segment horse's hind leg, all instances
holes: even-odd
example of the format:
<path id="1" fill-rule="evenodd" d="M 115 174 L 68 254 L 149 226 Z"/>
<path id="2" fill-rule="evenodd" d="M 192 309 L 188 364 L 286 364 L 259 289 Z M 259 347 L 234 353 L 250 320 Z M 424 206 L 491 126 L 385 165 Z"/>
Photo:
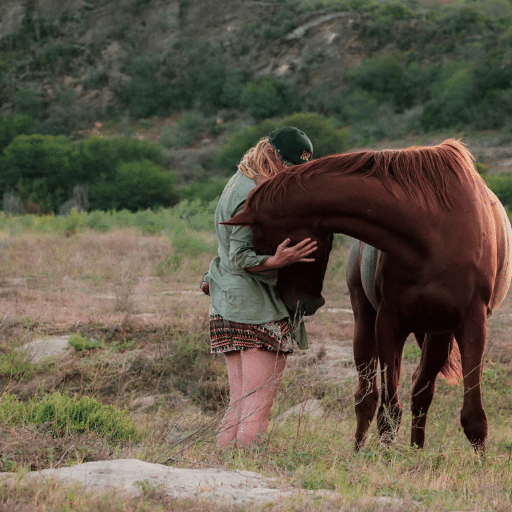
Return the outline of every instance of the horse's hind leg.
<path id="1" fill-rule="evenodd" d="M 483 367 L 483 357 L 485 346 L 487 330 L 487 318 L 483 307 L 476 308 L 467 316 L 467 320 L 455 331 L 455 337 L 460 348 L 464 386 L 464 396 L 460 419 L 466 436 L 477 452 L 484 452 L 488 430 L 487 417 L 482 403 L 481 382 Z"/>
<path id="2" fill-rule="evenodd" d="M 449 357 L 454 340 L 453 334 L 449 331 L 444 333 L 425 334 L 422 342 L 418 341 L 422 348 L 420 363 L 414 374 L 411 403 L 412 417 L 411 445 L 422 448 L 424 444 L 426 423 L 428 411 L 433 399 L 435 391 L 435 382 L 438 374 L 445 364 Z M 419 335 L 415 334 L 418 339 Z"/>

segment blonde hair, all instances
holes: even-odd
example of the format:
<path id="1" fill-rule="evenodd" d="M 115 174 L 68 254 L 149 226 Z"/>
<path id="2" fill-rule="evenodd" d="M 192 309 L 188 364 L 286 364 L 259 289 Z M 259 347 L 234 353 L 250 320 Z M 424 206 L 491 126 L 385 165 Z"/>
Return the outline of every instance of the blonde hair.
<path id="1" fill-rule="evenodd" d="M 264 137 L 252 148 L 247 151 L 239 164 L 240 171 L 246 176 L 253 179 L 255 175 L 262 175 L 266 177 L 271 177 L 275 175 L 283 169 L 284 165 L 273 147 L 270 143 L 267 137 Z"/>

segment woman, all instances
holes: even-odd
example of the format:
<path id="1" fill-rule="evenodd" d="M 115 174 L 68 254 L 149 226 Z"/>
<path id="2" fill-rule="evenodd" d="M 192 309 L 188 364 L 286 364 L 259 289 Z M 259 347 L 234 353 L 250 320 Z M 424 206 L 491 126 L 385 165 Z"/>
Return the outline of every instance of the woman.
<path id="1" fill-rule="evenodd" d="M 230 391 L 230 403 L 221 424 L 217 439 L 218 446 L 246 446 L 259 440 L 266 432 L 273 402 L 285 367 L 287 355 L 293 351 L 293 336 L 288 311 L 276 291 L 277 269 L 293 263 L 315 261 L 309 257 L 316 249 L 316 243 L 308 238 L 291 247 L 289 238 L 282 242 L 274 255 L 257 255 L 251 245 L 251 228 L 243 226 L 231 226 L 219 224 L 243 210 L 248 194 L 260 181 L 274 176 L 286 166 L 307 162 L 312 157 L 313 147 L 306 134 L 294 127 L 283 127 L 272 132 L 246 153 L 239 165 L 239 169 L 227 184 L 217 206 L 215 215 L 216 231 L 219 242 L 218 255 L 212 262 L 200 288 L 211 296 L 210 319 L 211 353 L 225 353 Z"/>

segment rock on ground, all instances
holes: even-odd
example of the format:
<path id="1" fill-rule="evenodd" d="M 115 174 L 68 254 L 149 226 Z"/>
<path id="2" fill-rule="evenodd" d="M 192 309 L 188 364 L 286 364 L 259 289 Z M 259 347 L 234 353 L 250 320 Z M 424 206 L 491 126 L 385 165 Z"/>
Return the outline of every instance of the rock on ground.
<path id="1" fill-rule="evenodd" d="M 241 505 L 253 503 L 262 504 L 281 501 L 289 497 L 298 495 L 307 496 L 316 496 L 335 495 L 330 491 L 308 491 L 292 488 L 276 488 L 276 481 L 253 472 L 245 471 L 228 471 L 220 468 L 198 469 L 180 469 L 133 459 L 88 462 L 74 466 L 27 473 L 27 478 L 58 479 L 67 483 L 78 482 L 87 490 L 102 493 L 116 490 L 120 490 L 132 495 L 140 494 L 145 489 L 154 489 L 177 498 L 196 498 L 228 502 Z"/>

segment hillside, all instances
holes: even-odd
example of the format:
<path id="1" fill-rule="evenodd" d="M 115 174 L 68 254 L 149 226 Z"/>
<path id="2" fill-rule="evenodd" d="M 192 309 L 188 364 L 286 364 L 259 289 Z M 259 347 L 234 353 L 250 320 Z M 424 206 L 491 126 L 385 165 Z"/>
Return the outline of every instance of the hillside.
<path id="1" fill-rule="evenodd" d="M 334 128 L 347 130 L 350 147 L 400 147 L 416 143 L 436 143 L 448 136 L 462 137 L 491 173 L 509 171 L 512 157 L 510 133 L 512 124 L 512 3 L 508 0 L 481 0 L 456 2 L 345 0 L 87 0 L 6 0 L 0 6 L 0 115 L 25 114 L 35 120 L 29 133 L 69 136 L 76 141 L 93 133 L 136 136 L 165 145 L 168 156 L 167 169 L 177 170 L 187 182 L 202 174 L 224 174 L 211 161 L 228 135 L 269 118 L 279 119 L 297 112 L 314 112 L 326 117 Z M 169 126 L 175 130 L 163 139 Z"/>
<path id="2" fill-rule="evenodd" d="M 106 114 L 108 108 L 120 104 L 118 91 L 130 81 L 129 66 L 137 57 L 157 54 L 162 62 L 167 60 L 170 68 L 176 72 L 183 71 L 187 50 L 193 47 L 192 38 L 209 41 L 212 55 L 201 54 L 205 68 L 219 57 L 220 52 L 227 68 L 242 70 L 254 78 L 270 76 L 291 79 L 299 85 L 311 88 L 326 81 L 337 83 L 337 91 L 342 92 L 344 74 L 349 66 L 362 61 L 371 51 L 362 39 L 365 18 L 357 12 L 292 12 L 283 5 L 257 1 L 244 2 L 237 0 L 218 1 L 98 0 L 87 2 L 80 0 L 18 0 L 5 3 L 0 7 L 0 40 L 4 51 L 3 72 L 18 71 L 12 86 L 3 88 L 2 111 L 9 111 L 15 107 L 14 95 L 19 88 L 32 88 L 41 93 L 46 102 L 56 103 L 59 90 L 65 88 L 73 91 L 77 107 Z M 10 56 L 18 62 L 8 63 Z"/>
<path id="3" fill-rule="evenodd" d="M 474 67 L 488 66 L 493 71 L 486 89 L 510 90 L 510 23 L 512 7 L 508 1 L 489 0 L 438 7 L 417 2 L 325 1 L 160 0 L 8 0 L 0 5 L 0 22 L 2 113 L 26 109 L 51 117 L 65 117 L 66 110 L 72 110 L 76 117 L 112 116 L 129 110 L 133 118 L 194 108 L 214 112 L 222 108 L 251 109 L 251 102 L 241 94 L 249 82 L 261 85 L 261 81 L 286 104 L 288 110 L 340 111 L 340 104 L 349 85 L 386 95 L 392 88 L 398 96 L 394 106 L 402 110 L 427 101 L 426 90 L 434 78 L 423 77 L 429 66 L 458 61 L 472 63 Z M 346 76 L 351 67 L 391 54 L 396 60 L 381 67 L 380 74 Z M 397 64 L 405 74 L 412 63 L 419 66 L 405 83 L 399 83 Z M 277 106 L 271 113 L 282 114 Z"/>

